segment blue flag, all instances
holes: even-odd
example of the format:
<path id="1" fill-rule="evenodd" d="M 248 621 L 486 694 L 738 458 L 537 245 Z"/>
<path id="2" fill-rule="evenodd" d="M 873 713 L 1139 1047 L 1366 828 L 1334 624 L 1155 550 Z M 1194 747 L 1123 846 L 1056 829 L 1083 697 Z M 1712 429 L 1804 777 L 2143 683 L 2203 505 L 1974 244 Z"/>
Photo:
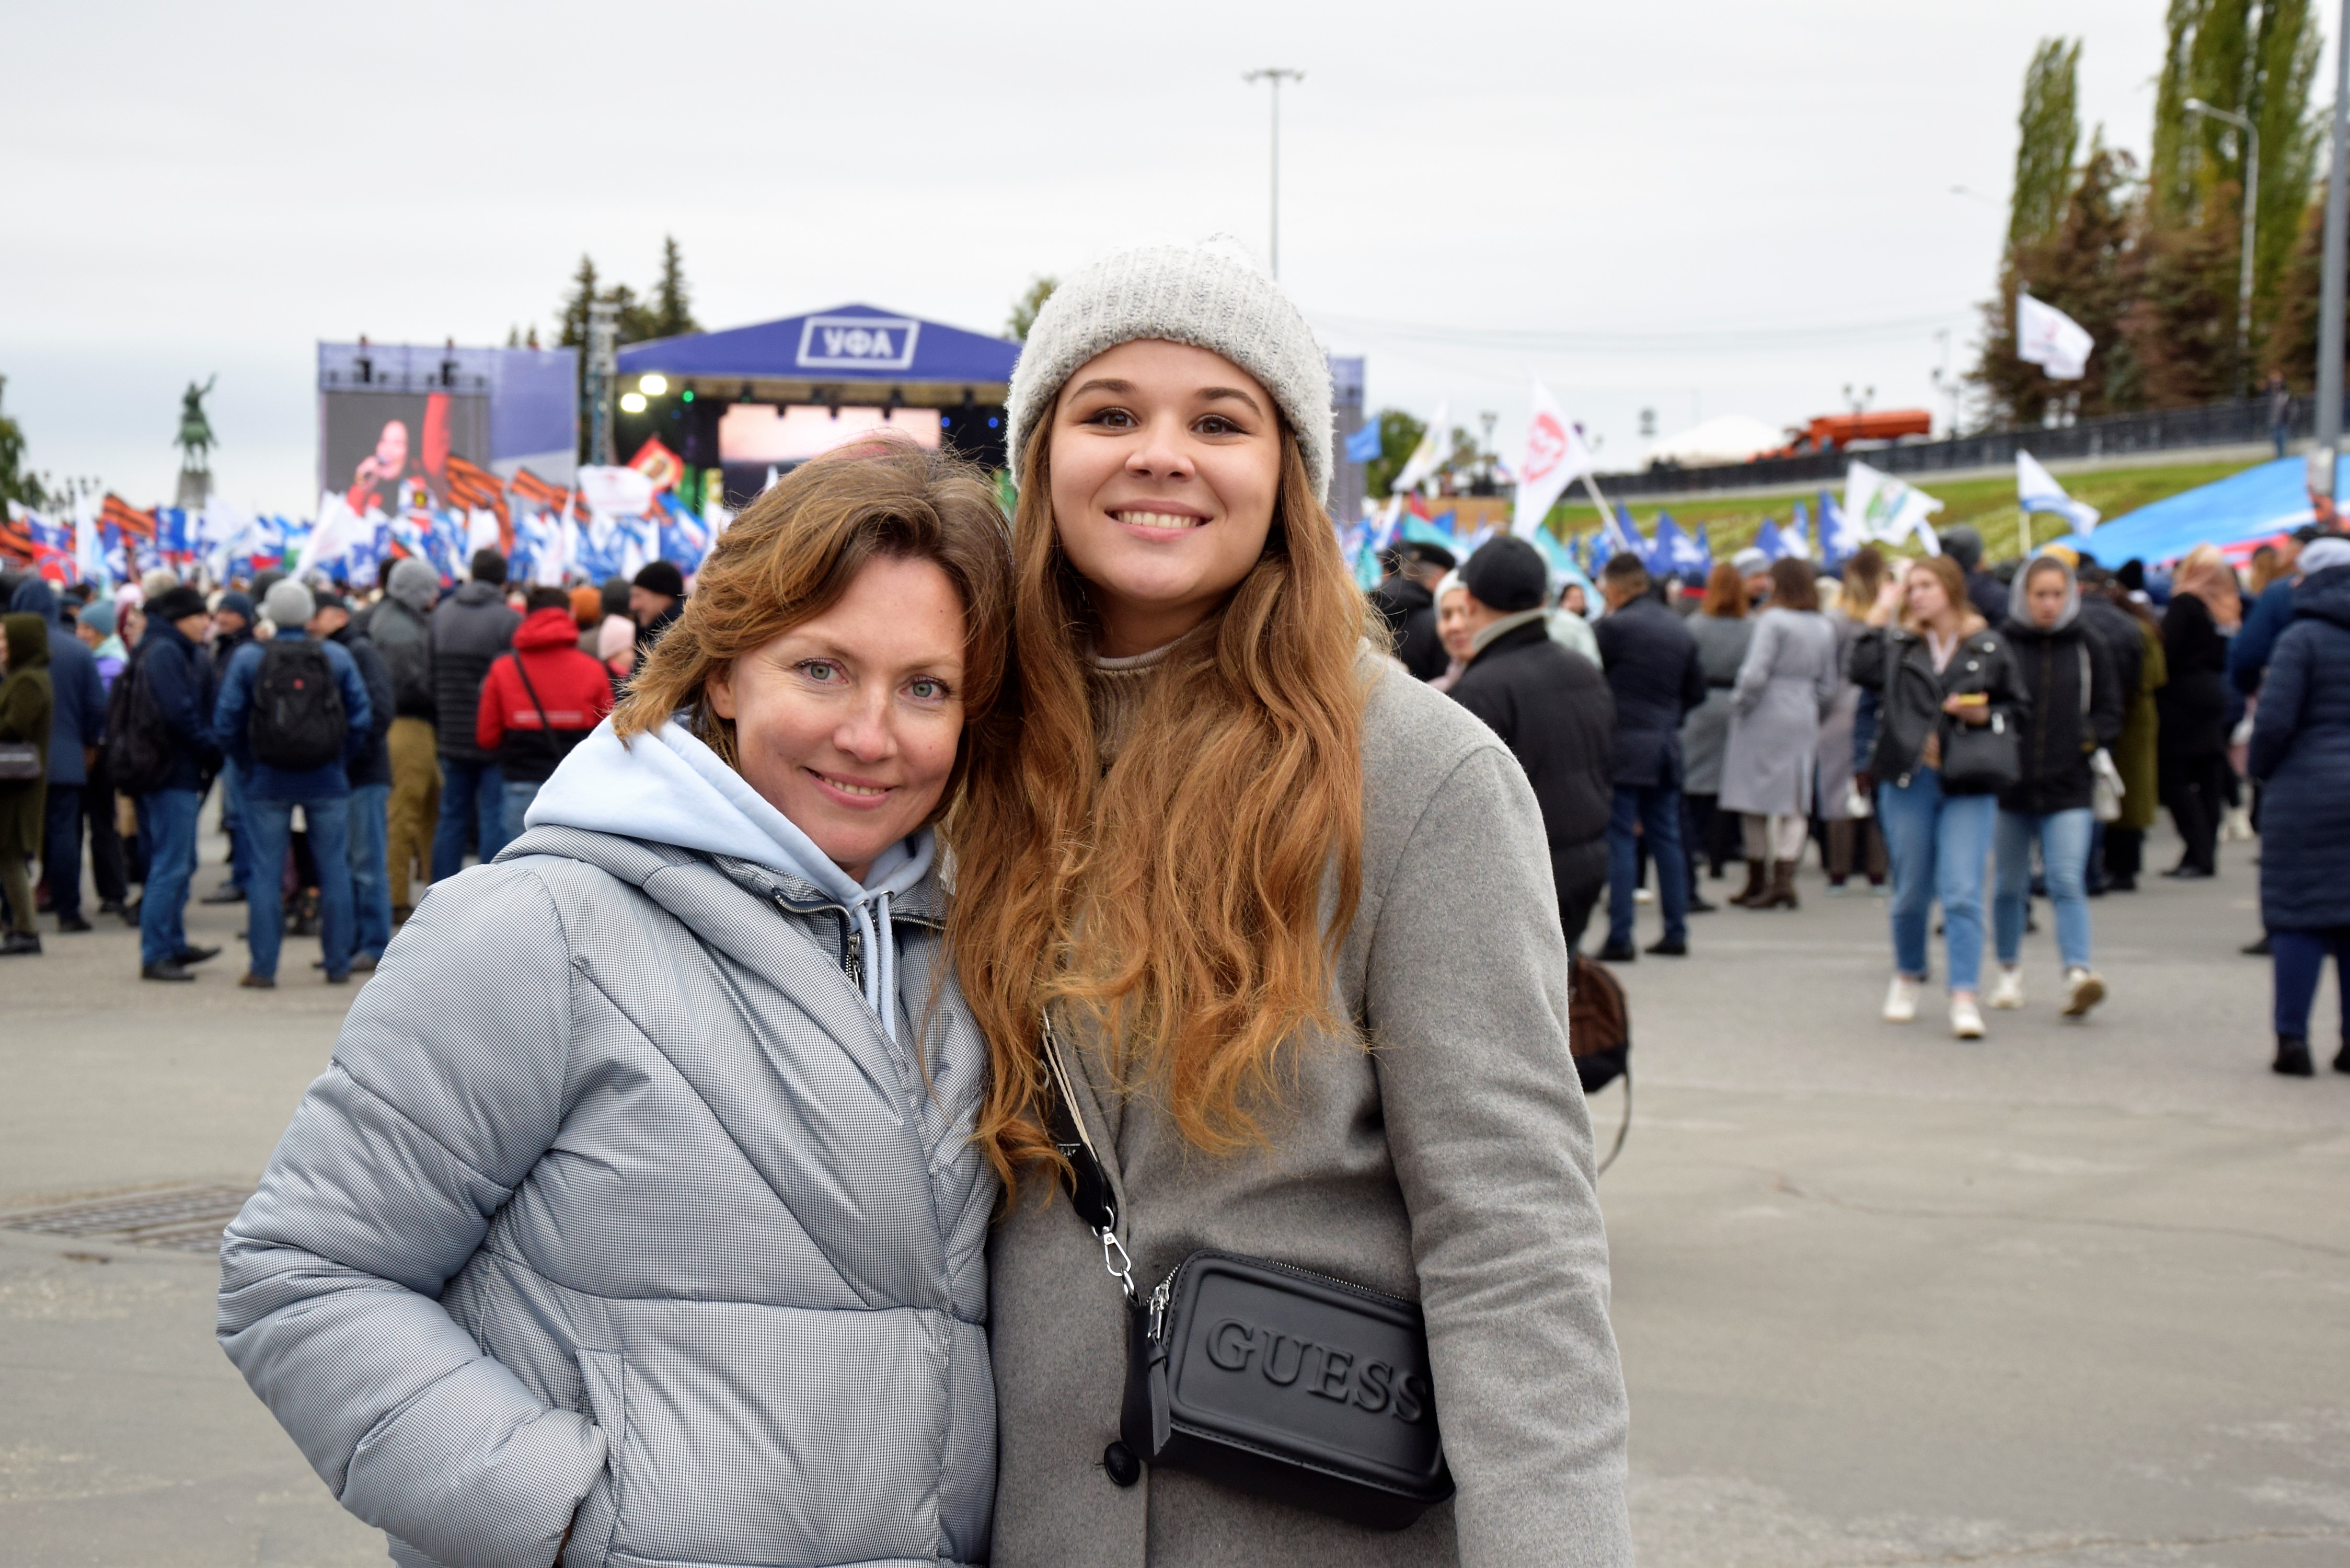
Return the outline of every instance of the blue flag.
<path id="1" fill-rule="evenodd" d="M 1379 421 L 1373 419 L 1347 439 L 1345 445 L 1345 460 L 1353 462 L 1367 462 L 1378 459 L 1382 452 Z"/>
<path id="2" fill-rule="evenodd" d="M 1711 567 L 1710 553 L 1685 533 L 1669 514 L 1660 512 L 1657 526 L 1656 552 L 1664 575 L 1672 575 L 1687 579 L 1700 579 Z"/>
<path id="3" fill-rule="evenodd" d="M 1768 561 L 1775 561 L 1789 555 L 1788 546 L 1774 521 L 1766 518 L 1755 536 L 1754 547 L 1762 551 Z"/>

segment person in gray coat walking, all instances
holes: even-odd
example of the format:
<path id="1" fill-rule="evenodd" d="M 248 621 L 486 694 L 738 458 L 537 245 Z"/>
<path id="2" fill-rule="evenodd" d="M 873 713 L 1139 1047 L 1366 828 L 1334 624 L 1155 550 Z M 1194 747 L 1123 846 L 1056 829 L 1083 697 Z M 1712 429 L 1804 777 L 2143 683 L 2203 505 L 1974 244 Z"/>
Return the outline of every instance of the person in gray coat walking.
<path id="1" fill-rule="evenodd" d="M 384 1531 L 405 1568 L 645 1568 L 645 1564 L 968 1564 L 988 1560 L 995 1436 L 983 1248 L 999 1187 L 973 1137 L 986 1050 L 942 962 L 943 898 L 931 826 L 954 799 L 967 719 L 992 707 L 1009 638 L 1009 565 L 993 487 L 959 461 L 894 444 L 808 462 L 763 495 L 712 548 L 693 605 L 659 645 L 626 705 L 564 761 L 499 860 L 440 884 L 394 940 L 224 1245 L 217 1334 L 226 1352 L 347 1509 Z"/>
<path id="2" fill-rule="evenodd" d="M 1797 907 L 1794 880 L 1814 803 L 1821 722 L 1834 705 L 1840 684 L 1835 630 L 1819 612 L 1815 577 L 1808 561 L 1787 556 L 1771 564 L 1772 593 L 1732 691 L 1732 712 L 1720 802 L 1721 809 L 1742 813 L 1751 890 L 1732 901 L 1755 909 Z"/>
<path id="3" fill-rule="evenodd" d="M 1324 502 L 1333 461 L 1327 361 L 1295 305 L 1246 257 L 1216 241 L 1122 251 L 1069 275 L 1040 311 L 1015 370 L 1007 411 L 1017 503 L 1019 723 L 975 738 L 971 792 L 957 818 L 956 964 L 994 1063 L 982 1136 L 1018 1188 L 991 1247 L 993 1344 L 1001 1419 L 994 1568 L 1346 1568 L 1628 1564 L 1626 1394 L 1607 1312 L 1608 1272 L 1587 1114 L 1566 1040 L 1568 963 L 1542 811 L 1525 772 L 1492 728 L 1387 660 L 1340 556 Z M 1269 1496 L 1187 1466 L 1120 1421 L 1133 1314 L 1105 1255 L 1145 1294 L 1206 1249 L 1264 1260 L 1419 1303 L 1435 1387 L 1434 1421 L 1458 1491 L 1391 1532 L 1317 1512 L 1294 1473 Z M 1391 1423 L 1380 1362 L 1315 1351 L 1316 1383 L 1297 1392 L 1317 1421 Z M 1056 1104 L 1087 1129 L 1118 1201 L 1111 1225 L 1095 1231 L 1057 1193 Z M 1041 1031 L 1051 1018 L 1068 1094 L 1048 1091 Z"/>

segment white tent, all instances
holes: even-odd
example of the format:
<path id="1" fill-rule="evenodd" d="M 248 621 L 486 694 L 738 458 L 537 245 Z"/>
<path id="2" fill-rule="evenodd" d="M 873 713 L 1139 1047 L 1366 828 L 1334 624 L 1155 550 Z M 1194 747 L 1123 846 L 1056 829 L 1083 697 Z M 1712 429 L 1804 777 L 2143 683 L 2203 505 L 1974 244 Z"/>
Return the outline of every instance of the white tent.
<path id="1" fill-rule="evenodd" d="M 1742 415 L 1722 415 L 1652 443 L 1644 453 L 1644 462 L 1666 462 L 1686 466 L 1743 462 L 1758 454 L 1784 447 L 1790 439 L 1784 430 Z"/>

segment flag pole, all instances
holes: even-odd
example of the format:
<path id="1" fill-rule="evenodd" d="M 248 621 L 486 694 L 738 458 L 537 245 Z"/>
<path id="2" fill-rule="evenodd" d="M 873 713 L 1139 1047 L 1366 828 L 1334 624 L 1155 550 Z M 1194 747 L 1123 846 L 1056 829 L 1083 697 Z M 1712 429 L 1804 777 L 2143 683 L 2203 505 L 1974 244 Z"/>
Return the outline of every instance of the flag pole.
<path id="1" fill-rule="evenodd" d="M 2325 452 L 2324 482 L 2329 500 L 2339 492 L 2334 472 L 2342 440 L 2345 341 L 2345 270 L 2350 264 L 2350 0 L 2343 0 L 2341 26 L 2336 32 L 2336 91 L 2332 112 L 2332 148 L 2324 233 L 2324 256 L 2318 375 L 2317 447 Z"/>

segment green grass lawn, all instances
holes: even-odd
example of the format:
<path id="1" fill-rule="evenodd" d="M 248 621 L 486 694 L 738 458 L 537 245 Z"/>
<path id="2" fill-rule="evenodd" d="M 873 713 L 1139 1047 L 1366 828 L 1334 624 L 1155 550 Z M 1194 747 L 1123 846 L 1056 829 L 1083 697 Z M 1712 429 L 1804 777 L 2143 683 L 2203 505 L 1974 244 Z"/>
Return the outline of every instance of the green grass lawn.
<path id="1" fill-rule="evenodd" d="M 1804 502 L 1816 538 L 1818 485 L 1768 494 L 1671 504 L 1629 502 L 1632 515 L 1644 533 L 1652 533 L 1659 511 L 1668 511 L 1685 531 L 1705 524 L 1713 556 L 1719 561 L 1751 542 L 1766 518 L 1785 526 L 1792 519 L 1794 502 Z M 2254 464 L 2234 462 L 2117 469 L 2060 478 L 2072 497 L 2097 507 L 2107 523 L 2141 506 L 2240 472 Z M 2005 476 L 1943 482 L 1923 479 L 1917 486 L 1944 503 L 1933 520 L 1939 529 L 1962 523 L 1972 525 L 1985 540 L 1987 560 L 2011 558 L 2024 553 L 2014 478 Z M 1597 509 L 1586 500 L 1580 504 L 1555 507 L 1547 521 L 1563 537 L 1593 532 L 1598 525 Z M 2060 519 L 2043 514 L 2032 518 L 2033 543 L 2044 543 L 2071 532 Z M 1841 502 L 1841 483 L 1830 487 Z"/>

